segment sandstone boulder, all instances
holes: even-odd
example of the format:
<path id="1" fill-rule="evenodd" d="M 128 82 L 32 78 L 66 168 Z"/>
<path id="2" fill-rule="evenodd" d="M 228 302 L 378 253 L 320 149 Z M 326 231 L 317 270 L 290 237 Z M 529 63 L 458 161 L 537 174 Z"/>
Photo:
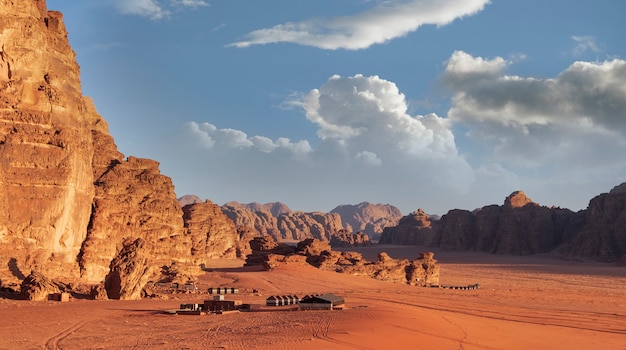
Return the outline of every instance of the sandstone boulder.
<path id="1" fill-rule="evenodd" d="M 434 252 L 422 252 L 418 259 L 413 260 L 407 268 L 407 283 L 411 285 L 425 286 L 438 286 L 440 274 L 439 273 L 440 268 L 436 263 L 438 262 L 434 258 Z"/>
<path id="2" fill-rule="evenodd" d="M 104 285 L 109 299 L 131 300 L 140 298 L 143 287 L 146 284 L 155 276 L 158 269 L 154 265 L 150 260 L 150 253 L 147 251 L 145 241 L 139 238 L 134 241 L 126 244 L 111 262 L 110 271 L 106 276 Z"/>
<path id="3" fill-rule="evenodd" d="M 22 281 L 20 290 L 23 298 L 27 300 L 36 301 L 41 301 L 48 300 L 49 295 L 52 294 L 61 292 L 59 284 L 50 279 L 38 272 L 33 271 Z"/>

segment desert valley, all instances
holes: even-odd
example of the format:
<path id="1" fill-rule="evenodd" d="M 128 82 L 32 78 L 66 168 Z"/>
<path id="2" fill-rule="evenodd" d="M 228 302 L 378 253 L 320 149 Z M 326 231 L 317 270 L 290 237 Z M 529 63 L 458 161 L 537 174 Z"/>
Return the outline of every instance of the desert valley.
<path id="1" fill-rule="evenodd" d="M 209 296 L 182 295 L 172 299 L 146 299 L 131 301 L 113 301 L 73 300 L 67 303 L 0 300 L 2 333 L 0 348 L 13 349 L 368 349 L 624 349 L 626 334 L 625 310 L 626 306 L 626 269 L 603 263 L 568 262 L 549 256 L 520 257 L 498 256 L 482 253 L 460 253 L 436 252 L 441 262 L 442 283 L 461 285 L 480 281 L 481 288 L 477 290 L 454 290 L 420 287 L 374 280 L 368 277 L 343 274 L 318 269 L 306 264 L 287 263 L 271 271 L 238 267 L 224 261 L 212 271 L 202 275 L 197 282 L 200 290 L 212 285 L 237 286 L 245 302 L 262 304 L 267 296 L 280 293 L 332 292 L 346 297 L 346 309 L 329 311 L 297 311 L 243 312 L 231 314 L 198 316 L 171 315 L 164 313 L 184 302 L 200 302 Z M 418 247 L 386 246 L 384 250 L 398 256 L 414 257 Z M 380 247 L 360 248 L 364 256 L 376 255 Z"/>
<path id="2" fill-rule="evenodd" d="M 439 217 L 418 209 L 406 216 L 390 204 L 340 205 L 329 213 L 295 211 L 281 203 L 228 203 L 221 205 L 190 195 L 177 198 L 170 178 L 160 173 L 158 161 L 127 156 L 119 152 L 105 122 L 89 98 L 82 95 L 78 65 L 69 43 L 61 12 L 49 11 L 44 0 L 0 1 L 0 238 L 0 349 L 548 349 L 626 349 L 626 182 L 590 199 L 587 210 L 576 211 L 534 203 L 522 190 L 503 195 L 503 204 L 488 204 L 473 211 L 454 209 Z M 236 298 L 248 305 L 265 305 L 268 296 L 332 293 L 346 300 L 342 310 L 312 310 L 253 308 L 219 314 L 192 315 L 172 314 L 182 304 L 202 303 L 209 298 L 208 288 L 237 288 Z M 157 286 L 190 285 L 191 290 L 159 290 Z M 481 285 L 477 288 L 446 288 Z"/>

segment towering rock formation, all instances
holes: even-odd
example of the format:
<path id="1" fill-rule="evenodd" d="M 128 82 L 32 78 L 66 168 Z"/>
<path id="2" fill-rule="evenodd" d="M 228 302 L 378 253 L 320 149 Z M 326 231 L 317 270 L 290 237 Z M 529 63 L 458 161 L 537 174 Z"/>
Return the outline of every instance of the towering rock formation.
<path id="1" fill-rule="evenodd" d="M 520 190 L 509 195 L 502 206 L 493 205 L 484 207 L 473 212 L 458 210 L 454 210 L 443 216 L 440 221 L 439 228 L 432 242 L 434 246 L 454 250 L 469 250 L 482 251 L 500 254 L 526 255 L 549 252 L 558 246 L 582 225 L 579 214 L 564 209 L 541 206 L 531 200 Z"/>
<path id="2" fill-rule="evenodd" d="M 458 210 L 451 211 L 440 219 L 440 228 L 434 238 L 432 244 L 442 248 L 458 250 L 473 250 L 501 254 L 526 255 L 549 252 L 565 241 L 571 233 L 579 229 L 582 224 L 580 215 L 569 210 L 565 209 L 545 207 L 533 202 L 520 190 L 509 195 L 502 206 L 493 205 L 487 206 L 473 212 Z"/>
<path id="3" fill-rule="evenodd" d="M 566 209 L 545 207 L 533 202 L 521 191 L 516 191 L 506 198 L 502 206 L 494 205 L 486 206 L 472 212 L 458 209 L 451 210 L 439 220 L 433 222 L 427 214 L 420 210 L 404 217 L 397 226 L 385 229 L 379 243 L 414 245 L 429 245 L 450 250 L 460 250 L 481 251 L 499 254 L 526 255 L 549 252 L 572 237 L 585 224 L 584 213 L 575 213 Z"/>
<path id="4" fill-rule="evenodd" d="M 599 261 L 609 262 L 618 261 L 626 262 L 626 182 L 613 188 L 609 193 L 605 193 L 595 197 L 590 202 L 586 211 L 586 224 L 573 238 L 565 243 L 558 251 L 563 254 L 569 257 L 579 257 L 590 258 Z"/>
<path id="5" fill-rule="evenodd" d="M 437 221 L 432 221 L 429 215 L 425 213 L 422 209 L 418 209 L 418 210 L 400 219 L 400 220 L 397 226 L 385 227 L 379 240 L 379 244 L 421 245 L 429 245 L 434 235 Z"/>
<path id="6" fill-rule="evenodd" d="M 397 225 L 402 217 L 402 214 L 399 209 L 388 204 L 374 204 L 367 202 L 363 202 L 356 205 L 339 205 L 330 212 L 340 214 L 343 223 L 348 226 L 349 230 L 355 232 L 361 232 L 368 235 L 374 241 L 378 241 L 386 227 L 393 227 Z"/>
<path id="7" fill-rule="evenodd" d="M 106 133 L 107 123 L 96 113 L 91 101 L 81 95 L 78 66 L 69 44 L 61 13 L 47 10 L 45 0 L 8 1 L 1 1 L 0 20 L 0 191 L 0 269 L 3 279 L 15 277 L 17 271 L 6 271 L 7 261 L 14 258 L 16 269 L 22 271 L 39 270 L 54 271 L 54 275 L 70 278 L 78 277 L 80 273 L 76 259 L 86 235 L 91 213 L 91 205 L 95 193 L 92 163 L 94 156 L 93 132 Z"/>
<path id="8" fill-rule="evenodd" d="M 235 251 L 237 233 L 218 210 L 210 204 L 204 205 L 215 218 L 209 218 L 190 208 L 188 227 L 184 227 L 183 212 L 176 199 L 171 179 L 161 174 L 155 161 L 124 156 L 118 151 L 105 121 L 96 111 L 90 99 L 82 96 L 78 68 L 60 12 L 48 11 L 44 0 L 0 1 L 0 174 L 0 279 L 3 283 L 20 282 L 28 271 L 35 271 L 55 280 L 73 281 L 92 284 L 107 281 L 109 296 L 124 298 L 137 298 L 143 282 L 155 277 L 160 267 L 176 263 L 178 268 L 198 264 L 212 257 L 230 255 Z M 132 260 L 132 270 L 122 265 L 128 258 Z M 225 240 L 217 245 L 216 238 Z"/>

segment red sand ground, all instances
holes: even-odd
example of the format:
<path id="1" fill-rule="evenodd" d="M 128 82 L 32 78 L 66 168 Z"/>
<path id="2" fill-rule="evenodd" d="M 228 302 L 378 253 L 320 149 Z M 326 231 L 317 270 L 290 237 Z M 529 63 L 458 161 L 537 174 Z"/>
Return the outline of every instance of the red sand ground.
<path id="1" fill-rule="evenodd" d="M 221 315 L 193 316 L 169 315 L 161 311 L 178 308 L 181 303 L 202 302 L 208 295 L 186 295 L 166 300 L 116 301 L 72 300 L 68 303 L 0 300 L 0 349 L 324 349 L 626 349 L 626 268 L 607 264 L 562 261 L 547 256 L 511 257 L 474 253 L 435 252 L 441 268 L 441 283 L 447 285 L 481 284 L 481 290 L 453 290 L 415 287 L 373 280 L 366 277 L 340 274 L 300 265 L 287 265 L 270 272 L 238 268 L 217 268 L 200 279 L 200 287 L 237 287 L 242 292 L 234 297 L 248 303 L 264 303 L 265 298 L 274 294 L 305 294 L 331 292 L 345 297 L 347 309 L 339 311 L 297 311 L 236 313 Z M 381 249 L 394 257 L 416 258 L 421 248 L 382 246 L 360 249 L 366 258 L 373 259 Z"/>

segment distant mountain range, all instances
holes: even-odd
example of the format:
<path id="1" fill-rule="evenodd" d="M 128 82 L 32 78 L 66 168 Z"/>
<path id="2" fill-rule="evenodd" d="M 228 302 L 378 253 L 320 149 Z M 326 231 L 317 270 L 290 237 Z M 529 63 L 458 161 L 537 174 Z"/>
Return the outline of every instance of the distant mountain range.
<path id="1" fill-rule="evenodd" d="M 245 204 L 230 202 L 222 206 L 223 213 L 231 219 L 240 230 L 246 230 L 254 236 L 271 236 L 276 240 L 299 240 L 311 238 L 333 242 L 337 245 L 364 244 L 362 237 L 382 244 L 421 245 L 461 251 L 479 251 L 497 254 L 526 255 L 553 252 L 563 257 L 592 259 L 598 261 L 613 262 L 624 258 L 626 251 L 626 182 L 591 200 L 588 209 L 576 212 L 563 208 L 542 206 L 534 202 L 521 191 L 516 191 L 505 199 L 503 205 L 489 205 L 473 211 L 454 209 L 441 217 L 429 215 L 420 209 L 403 217 L 395 206 L 364 202 L 356 205 L 340 205 L 328 213 L 317 212 L 309 213 L 291 211 L 286 205 L 279 203 L 260 204 L 256 203 Z M 346 233 L 362 235 L 359 239 L 346 243 Z"/>

